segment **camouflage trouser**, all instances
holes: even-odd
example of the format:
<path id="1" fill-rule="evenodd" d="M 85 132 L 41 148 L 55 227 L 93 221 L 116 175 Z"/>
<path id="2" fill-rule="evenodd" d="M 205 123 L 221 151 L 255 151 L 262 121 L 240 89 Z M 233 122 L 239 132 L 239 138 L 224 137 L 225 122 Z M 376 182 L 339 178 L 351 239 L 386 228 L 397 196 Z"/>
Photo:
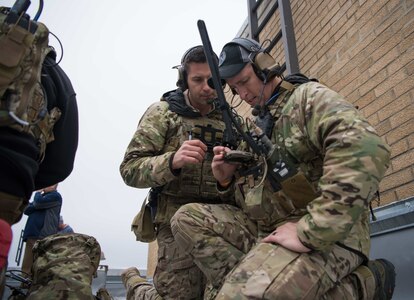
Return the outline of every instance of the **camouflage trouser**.
<path id="1" fill-rule="evenodd" d="M 130 288 L 128 286 L 127 289 L 127 295 L 126 299 L 129 300 L 161 300 L 163 299 L 158 293 L 154 286 L 151 283 L 147 282 L 141 282 Z"/>
<path id="2" fill-rule="evenodd" d="M 231 205 L 222 204 L 220 205 L 196 204 L 186 204 L 180 208 L 171 220 L 171 224 L 174 237 L 182 250 L 190 255 L 198 266 L 206 276 L 209 285 L 206 291 L 206 298 L 211 298 L 216 289 L 220 287 L 226 274 L 230 272 L 233 268 L 251 248 L 255 244 L 257 237 L 257 226 L 252 222 L 248 218 L 240 209 Z"/>
<path id="3" fill-rule="evenodd" d="M 334 247 L 328 254 L 316 251 L 308 253 L 296 253 L 274 244 L 266 243 L 257 243 L 257 231 L 254 225 L 240 209 L 225 205 L 187 204 L 179 209 L 172 219 L 172 228 L 175 238 L 185 252 L 189 253 L 216 290 L 211 292 L 206 298 L 212 298 L 216 293 L 216 299 L 354 299 L 358 296 L 354 275 L 347 276 L 361 264 L 362 260 L 359 256 L 338 246 Z"/>
<path id="4" fill-rule="evenodd" d="M 202 299 L 205 286 L 205 280 L 203 274 L 193 262 L 191 257 L 181 251 L 173 237 L 170 226 L 165 224 L 159 226 L 157 235 L 158 251 L 158 258 L 157 265 L 154 276 L 154 285 L 159 294 L 165 299 Z"/>

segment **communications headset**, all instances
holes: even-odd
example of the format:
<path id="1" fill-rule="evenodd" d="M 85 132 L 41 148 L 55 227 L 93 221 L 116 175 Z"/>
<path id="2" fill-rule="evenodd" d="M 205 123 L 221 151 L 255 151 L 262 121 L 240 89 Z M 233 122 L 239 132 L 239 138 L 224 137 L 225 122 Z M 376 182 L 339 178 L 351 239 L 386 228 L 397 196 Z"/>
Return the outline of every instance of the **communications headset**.
<path id="1" fill-rule="evenodd" d="M 235 44 L 240 46 L 248 52 L 249 52 L 248 59 L 251 64 L 256 75 L 263 83 L 262 93 L 265 86 L 269 81 L 277 76 L 282 77 L 283 70 L 282 68 L 264 47 L 257 42 L 253 40 L 241 37 L 236 37 L 230 42 L 226 44 L 223 48 L 224 48 L 228 45 Z M 253 115 L 256 116 L 260 114 L 262 107 L 258 104 L 253 107 L 252 112 Z M 237 95 L 238 93 L 235 89 L 231 88 L 233 95 Z"/>
<path id="2" fill-rule="evenodd" d="M 176 83 L 176 86 L 180 88 L 183 91 L 187 89 L 188 89 L 187 76 L 188 75 L 186 71 L 186 64 L 188 61 L 190 55 L 198 51 L 200 51 L 200 49 L 204 51 L 204 49 L 202 45 L 198 45 L 188 49 L 183 55 L 181 59 L 180 65 L 172 67 L 178 70 L 178 79 Z M 218 57 L 214 52 L 214 56 L 218 62 Z M 205 63 L 207 63 L 207 60 L 205 60 Z M 224 80 L 222 84 L 225 84 Z"/>
<path id="3" fill-rule="evenodd" d="M 240 46 L 250 53 L 249 55 L 249 59 L 258 78 L 266 84 L 269 80 L 274 78 L 276 76 L 280 76 L 283 72 L 281 67 L 269 53 L 266 49 L 262 47 L 259 43 L 253 40 L 241 37 L 237 37 L 230 42 L 226 44 L 223 48 L 231 44 L 236 44 Z"/>

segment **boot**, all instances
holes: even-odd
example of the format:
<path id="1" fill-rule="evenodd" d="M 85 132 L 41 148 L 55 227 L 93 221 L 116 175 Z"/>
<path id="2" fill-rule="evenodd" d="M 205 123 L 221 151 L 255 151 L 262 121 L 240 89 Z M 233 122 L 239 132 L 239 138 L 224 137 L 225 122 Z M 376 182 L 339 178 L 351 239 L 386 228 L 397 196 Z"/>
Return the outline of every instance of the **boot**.
<path id="1" fill-rule="evenodd" d="M 374 275 L 376 285 L 374 299 L 387 300 L 391 299 L 394 291 L 395 286 L 396 274 L 394 265 L 389 261 L 385 259 L 378 259 L 368 262 L 368 267 Z"/>
<path id="2" fill-rule="evenodd" d="M 96 294 L 96 298 L 100 300 L 113 300 L 113 298 L 105 287 L 101 287 L 97 292 Z"/>
<path id="3" fill-rule="evenodd" d="M 147 283 L 147 280 L 141 276 L 138 269 L 134 267 L 130 267 L 122 272 L 121 274 L 121 278 L 124 285 L 127 290 L 128 291 L 132 290 L 141 283 Z"/>
<path id="4" fill-rule="evenodd" d="M 360 294 L 359 299 L 378 300 L 386 300 L 391 299 L 394 290 L 395 284 L 395 269 L 392 263 L 387 260 L 383 259 L 379 259 L 375 260 L 371 260 L 365 265 L 360 265 L 352 274 L 357 277 L 356 284 L 359 287 L 358 292 Z"/>

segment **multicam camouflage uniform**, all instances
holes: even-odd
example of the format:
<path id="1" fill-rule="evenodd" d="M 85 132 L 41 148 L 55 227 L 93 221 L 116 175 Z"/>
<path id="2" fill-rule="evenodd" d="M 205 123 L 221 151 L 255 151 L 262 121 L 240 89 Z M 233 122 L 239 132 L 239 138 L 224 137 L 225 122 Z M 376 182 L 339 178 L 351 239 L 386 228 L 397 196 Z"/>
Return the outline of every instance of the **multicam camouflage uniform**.
<path id="1" fill-rule="evenodd" d="M 345 101 L 341 96 L 319 83 L 311 82 L 297 86 L 294 90 L 285 90 L 269 109 L 276 121 L 270 140 L 294 162 L 300 167 L 298 174 L 282 183 L 282 190 L 274 192 L 268 181 L 257 178 L 237 176 L 233 182 L 237 199 L 244 211 L 222 205 L 190 204 L 181 207 L 171 220 L 174 237 L 192 257 L 214 287 L 209 297 L 219 299 L 356 299 L 358 290 L 356 277 L 366 280 L 368 286 L 373 283 L 372 275 L 354 272 L 368 256 L 370 247 L 368 207 L 388 166 L 390 155 L 389 147 L 382 141 L 375 131 L 353 106 Z M 295 253 L 276 244 L 260 243 L 261 239 L 286 222 L 297 222 L 297 234 L 302 243 L 313 251 L 307 253 Z M 372 292 L 361 286 L 362 298 L 369 299 L 373 297 Z M 230 188 L 220 193 L 224 196 L 234 190 Z"/>
<path id="2" fill-rule="evenodd" d="M 142 118 L 126 152 L 125 157 L 120 167 L 121 174 L 126 184 L 139 188 L 157 187 L 163 186 L 157 204 L 157 212 L 155 218 L 155 223 L 157 227 L 158 260 L 154 278 L 155 289 L 150 290 L 145 286 L 145 293 L 147 298 L 151 298 L 150 293 L 159 293 L 162 297 L 172 299 L 199 299 L 203 297 L 205 282 L 204 276 L 194 264 L 189 256 L 180 250 L 171 232 L 170 219 L 182 204 L 198 202 L 205 203 L 218 203 L 222 202 L 216 190 L 216 182 L 212 174 L 211 168 L 212 152 L 208 152 L 203 163 L 187 165 L 177 172 L 171 169 L 171 160 L 184 141 L 190 139 L 190 132 L 193 139 L 200 139 L 211 148 L 222 141 L 224 125 L 220 111 L 216 108 L 204 117 L 197 111 L 190 107 L 185 100 L 184 95 L 180 90 L 165 93 L 161 101 L 151 105 Z M 136 287 L 135 294 L 142 294 L 140 287 Z"/>

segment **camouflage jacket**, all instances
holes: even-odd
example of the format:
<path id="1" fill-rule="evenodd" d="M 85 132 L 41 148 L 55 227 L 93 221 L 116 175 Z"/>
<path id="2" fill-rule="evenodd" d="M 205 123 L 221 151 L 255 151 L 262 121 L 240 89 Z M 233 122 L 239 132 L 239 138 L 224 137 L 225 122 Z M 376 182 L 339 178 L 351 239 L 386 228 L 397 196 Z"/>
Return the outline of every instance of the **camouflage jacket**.
<path id="1" fill-rule="evenodd" d="M 272 143 L 285 151 L 290 158 L 299 168 L 308 184 L 295 182 L 292 186 L 282 185 L 282 190 L 274 192 L 267 179 L 260 191 L 245 177 L 238 178 L 236 185 L 236 199 L 249 215 L 255 219 L 263 232 L 273 231 L 277 226 L 289 220 L 298 221 L 298 235 L 303 244 L 315 250 L 327 250 L 335 243 L 340 243 L 368 255 L 370 246 L 369 237 L 369 204 L 379 187 L 379 183 L 388 167 L 390 156 L 390 149 L 376 133 L 374 129 L 358 111 L 340 95 L 319 83 L 311 82 L 297 86 L 293 91 L 284 91 L 269 109 L 275 117 L 275 121 L 271 136 Z M 249 212 L 249 204 L 255 201 L 259 203 L 259 210 Z"/>
<path id="2" fill-rule="evenodd" d="M 165 93 L 160 102 L 152 104 L 141 119 L 137 129 L 126 151 L 124 159 L 120 167 L 121 175 L 127 185 L 138 188 L 163 187 L 158 203 L 156 221 L 158 223 L 168 221 L 174 212 L 184 203 L 197 202 L 205 202 L 214 203 L 221 201 L 215 188 L 216 182 L 212 174 L 211 167 L 212 153 L 207 153 L 203 163 L 186 165 L 180 171 L 170 169 L 170 161 L 175 153 L 180 147 L 184 141 L 189 139 L 189 132 L 192 132 L 193 138 L 207 143 L 206 138 L 213 144 L 221 142 L 224 126 L 220 110 L 215 108 L 206 116 L 202 116 L 199 112 L 185 104 L 183 92 L 179 90 Z M 211 135 L 207 133 L 204 137 L 197 135 L 197 129 L 202 128 L 216 132 L 214 140 L 209 140 Z"/>

